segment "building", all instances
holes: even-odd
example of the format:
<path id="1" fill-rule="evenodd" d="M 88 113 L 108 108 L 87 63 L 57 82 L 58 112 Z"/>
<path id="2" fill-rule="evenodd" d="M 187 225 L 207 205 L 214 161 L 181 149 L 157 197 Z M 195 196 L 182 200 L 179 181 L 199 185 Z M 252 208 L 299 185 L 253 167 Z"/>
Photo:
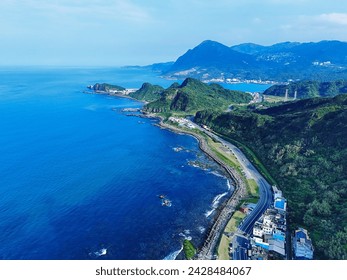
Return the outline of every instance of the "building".
<path id="1" fill-rule="evenodd" d="M 248 214 L 253 211 L 253 210 L 256 206 L 256 204 L 252 203 L 248 203 L 246 204 L 242 204 L 240 208 L 240 211 L 246 214 Z"/>
<path id="2" fill-rule="evenodd" d="M 299 229 L 295 231 L 294 239 L 293 237 L 293 243 L 294 259 L 299 260 L 308 260 L 313 259 L 313 251 L 314 251 L 311 239 L 309 238 L 307 230 L 302 228 L 297 228 Z"/>
<path id="3" fill-rule="evenodd" d="M 281 241 L 285 241 L 285 233 L 283 231 L 276 229 L 273 233 L 272 237 L 273 237 L 274 240 Z"/>
<path id="4" fill-rule="evenodd" d="M 285 250 L 285 241 L 275 240 L 276 239 L 272 239 L 270 240 L 269 241 L 269 251 L 273 251 L 282 256 L 284 256 L 286 255 Z"/>
<path id="5" fill-rule="evenodd" d="M 273 255 L 277 253 L 277 257 L 281 259 L 286 257 L 286 252 L 285 248 L 286 242 L 286 225 L 285 212 L 281 210 L 271 208 L 266 210 L 259 220 L 254 224 L 253 231 L 253 236 L 252 241 L 255 247 L 259 247 Z"/>
<path id="6" fill-rule="evenodd" d="M 287 203 L 285 198 L 281 197 L 277 197 L 276 199 L 275 197 L 274 204 L 274 208 L 278 210 L 286 212 L 284 211 L 286 211 Z"/>
<path id="7" fill-rule="evenodd" d="M 272 187 L 272 188 L 274 195 L 274 200 L 279 197 L 283 197 L 282 191 L 278 189 L 274 184 Z"/>
<path id="8" fill-rule="evenodd" d="M 266 250 L 269 250 L 269 243 L 265 241 L 261 238 L 255 237 L 253 237 L 253 240 L 256 246 L 260 247 Z"/>
<path id="9" fill-rule="evenodd" d="M 253 230 L 253 236 L 259 237 L 263 237 L 264 233 L 263 229 L 262 228 L 262 224 L 258 222 L 257 221 L 254 225 Z"/>
<path id="10" fill-rule="evenodd" d="M 270 258 L 279 259 L 287 258 L 286 249 L 286 233 L 287 229 L 286 220 L 286 212 L 287 202 L 282 193 L 276 186 L 272 186 L 272 188 L 274 195 L 273 207 L 267 209 L 263 215 L 256 221 L 253 227 L 253 232 L 252 243 L 254 251 L 258 253 L 259 249 L 262 253 L 267 252 Z M 257 259 L 255 255 L 252 256 Z"/>

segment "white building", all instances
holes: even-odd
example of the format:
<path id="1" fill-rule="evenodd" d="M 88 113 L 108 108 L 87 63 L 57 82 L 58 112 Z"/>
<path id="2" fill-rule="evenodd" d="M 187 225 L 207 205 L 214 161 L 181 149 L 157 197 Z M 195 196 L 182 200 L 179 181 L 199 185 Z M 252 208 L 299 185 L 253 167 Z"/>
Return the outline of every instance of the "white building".
<path id="1" fill-rule="evenodd" d="M 262 224 L 261 224 L 258 222 L 256 222 L 253 228 L 253 236 L 263 237 L 264 233 L 262 228 Z"/>

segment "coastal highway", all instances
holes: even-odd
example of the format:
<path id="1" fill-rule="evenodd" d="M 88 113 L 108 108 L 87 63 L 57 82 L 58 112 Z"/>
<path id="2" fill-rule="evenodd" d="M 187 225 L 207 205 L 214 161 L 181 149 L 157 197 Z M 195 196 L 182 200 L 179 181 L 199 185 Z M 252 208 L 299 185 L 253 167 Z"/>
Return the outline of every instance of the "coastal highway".
<path id="1" fill-rule="evenodd" d="M 273 202 L 273 198 L 272 187 L 258 171 L 254 166 L 246 157 L 239 148 L 219 137 L 215 136 L 216 140 L 220 141 L 222 144 L 230 149 L 236 157 L 240 163 L 247 179 L 254 179 L 259 187 L 259 200 L 252 212 L 248 214 L 244 220 L 240 224 L 238 229 L 246 235 L 242 237 L 238 236 L 236 238 L 236 243 L 233 248 L 233 260 L 244 260 L 248 259 L 247 251 L 250 247 L 250 244 L 248 238 L 253 232 L 253 227 L 255 223 L 267 209 L 271 206 Z M 242 244 L 241 246 L 238 244 Z"/>
<path id="2" fill-rule="evenodd" d="M 195 123 L 191 123 L 194 125 L 200 130 L 207 134 L 213 139 L 219 142 L 229 149 L 235 156 L 238 160 L 242 168 L 247 179 L 254 179 L 259 187 L 259 200 L 252 212 L 243 220 L 239 226 L 238 230 L 243 233 L 242 236 L 239 235 L 235 237 L 236 241 L 233 248 L 233 259 L 247 259 L 247 255 L 246 251 L 249 247 L 248 237 L 252 234 L 254 223 L 259 219 L 266 209 L 270 207 L 273 202 L 273 195 L 271 186 L 246 157 L 241 150 L 234 145 L 230 143 L 218 136 L 212 132 L 201 127 Z"/>

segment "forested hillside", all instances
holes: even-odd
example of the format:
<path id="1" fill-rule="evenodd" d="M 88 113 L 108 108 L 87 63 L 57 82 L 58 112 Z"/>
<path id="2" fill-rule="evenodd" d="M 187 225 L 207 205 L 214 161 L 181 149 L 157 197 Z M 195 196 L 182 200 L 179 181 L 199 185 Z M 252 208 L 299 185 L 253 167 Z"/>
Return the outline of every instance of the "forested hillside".
<path id="1" fill-rule="evenodd" d="M 292 102 L 262 110 L 221 113 L 217 113 L 206 111 L 198 112 L 195 119 L 198 123 L 207 125 L 217 132 L 228 136 L 245 144 L 255 152 L 268 169 L 288 199 L 289 214 L 289 224 L 292 229 L 299 225 L 309 229 L 315 248 L 315 258 L 328 259 L 347 259 L 347 95 L 339 95 L 333 98 L 318 98 L 308 99 Z"/>
<path id="2" fill-rule="evenodd" d="M 297 93 L 297 98 L 323 97 L 332 97 L 341 94 L 347 93 L 347 81 L 343 80 L 339 80 L 337 81 L 326 82 L 310 81 L 305 81 L 293 82 L 287 85 L 275 85 L 266 90 L 263 94 L 267 95 L 284 96 L 287 89 L 288 91 L 288 96 L 293 98 L 296 91 Z"/>
<path id="3" fill-rule="evenodd" d="M 233 104 L 247 103 L 252 100 L 252 96 L 248 93 L 225 89 L 221 86 L 217 84 L 206 84 L 198 80 L 187 77 L 181 85 L 175 83 L 169 87 L 169 88 L 162 92 L 159 99 L 146 105 L 144 108 L 145 111 L 158 113 L 169 112 L 185 112 L 191 114 L 195 114 L 197 111 L 206 109 L 213 110 L 227 110 L 230 105 Z"/>

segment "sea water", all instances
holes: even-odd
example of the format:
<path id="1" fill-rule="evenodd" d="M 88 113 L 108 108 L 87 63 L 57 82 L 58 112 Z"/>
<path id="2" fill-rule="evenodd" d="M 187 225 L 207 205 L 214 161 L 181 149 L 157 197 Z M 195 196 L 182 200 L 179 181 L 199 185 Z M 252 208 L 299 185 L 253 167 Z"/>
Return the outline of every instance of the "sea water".
<path id="1" fill-rule="evenodd" d="M 199 150 L 197 140 L 190 136 L 176 134 L 155 126 L 156 120 L 126 116 L 121 110 L 125 108 L 140 108 L 143 104 L 130 99 L 83 93 L 87 86 L 99 82 L 107 82 L 130 88 L 139 88 L 144 81 L 168 87 L 171 83 L 146 70 L 118 68 L 28 68 L 0 68 L 0 77 L 0 259 L 154 259 L 175 258 L 182 248 L 183 239 L 188 238 L 196 245 L 201 245 L 220 205 L 233 191 L 223 172 Z M 165 207 L 158 196 L 164 194 L 172 203 L 171 207 Z M 192 160 L 203 162 L 204 169 L 189 164 Z"/>

